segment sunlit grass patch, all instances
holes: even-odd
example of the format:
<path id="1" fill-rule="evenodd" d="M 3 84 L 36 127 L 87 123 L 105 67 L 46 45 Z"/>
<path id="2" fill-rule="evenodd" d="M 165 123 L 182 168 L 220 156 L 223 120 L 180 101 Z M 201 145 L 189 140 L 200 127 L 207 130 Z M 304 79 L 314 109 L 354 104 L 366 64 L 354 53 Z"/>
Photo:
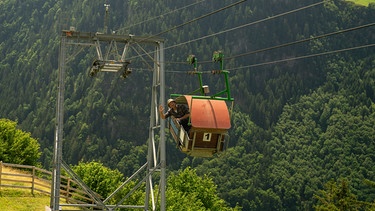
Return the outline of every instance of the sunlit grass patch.
<path id="1" fill-rule="evenodd" d="M 375 0 L 348 0 L 346 1 L 350 1 L 360 5 L 367 6 L 371 3 L 375 3 Z"/>

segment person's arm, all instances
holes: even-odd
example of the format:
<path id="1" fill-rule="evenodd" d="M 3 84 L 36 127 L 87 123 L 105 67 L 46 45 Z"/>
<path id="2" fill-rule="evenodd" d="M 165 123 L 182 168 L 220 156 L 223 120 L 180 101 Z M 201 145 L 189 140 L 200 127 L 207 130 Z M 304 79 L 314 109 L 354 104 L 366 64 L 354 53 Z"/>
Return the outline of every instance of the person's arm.
<path id="1" fill-rule="evenodd" d="M 191 113 L 189 113 L 185 114 L 185 115 L 181 117 L 176 119 L 178 121 L 189 118 L 190 114 Z"/>

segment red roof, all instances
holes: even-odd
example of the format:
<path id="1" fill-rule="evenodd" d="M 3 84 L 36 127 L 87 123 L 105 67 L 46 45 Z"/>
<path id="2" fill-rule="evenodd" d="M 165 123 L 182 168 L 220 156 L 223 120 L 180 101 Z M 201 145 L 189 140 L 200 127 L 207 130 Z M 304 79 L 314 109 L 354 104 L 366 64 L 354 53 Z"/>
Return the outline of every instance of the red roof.
<path id="1" fill-rule="evenodd" d="M 193 96 L 185 95 L 186 100 L 190 111 L 192 127 L 197 128 L 201 128 L 224 129 L 228 129 L 231 127 L 230 123 L 230 119 L 228 109 L 226 104 L 224 100 L 203 99 L 191 98 Z"/>

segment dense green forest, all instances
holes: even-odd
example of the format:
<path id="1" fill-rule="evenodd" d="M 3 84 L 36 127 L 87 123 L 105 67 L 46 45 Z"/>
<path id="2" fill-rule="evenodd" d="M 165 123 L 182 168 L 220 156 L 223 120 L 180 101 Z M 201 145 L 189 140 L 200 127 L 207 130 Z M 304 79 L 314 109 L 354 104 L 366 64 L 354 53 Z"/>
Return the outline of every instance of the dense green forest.
<path id="1" fill-rule="evenodd" d="M 168 170 L 172 173 L 191 167 L 200 175 L 208 175 L 213 178 L 220 196 L 232 207 L 239 205 L 244 210 L 312 210 L 319 207 L 318 195 L 327 183 L 345 178 L 351 191 L 360 202 L 375 202 L 375 188 L 364 181 L 375 181 L 375 47 L 375 3 L 364 6 L 344 1 L 283 0 L 247 1 L 175 29 L 169 29 L 222 8 L 237 1 L 162 1 L 140 0 L 110 1 L 107 29 L 118 34 L 152 35 L 167 32 L 160 35 L 166 40 L 165 44 L 167 96 L 172 93 L 187 93 L 197 88 L 197 79 L 185 73 L 193 68 L 185 62 L 189 53 L 197 56 L 199 70 L 210 70 L 216 67 L 211 61 L 212 51 L 221 50 L 225 53 L 225 68 L 230 71 L 230 85 L 235 102 L 228 150 L 220 156 L 210 159 L 188 157 L 178 151 L 169 136 L 167 145 Z M 51 168 L 55 124 L 57 84 L 58 54 L 61 30 L 74 26 L 79 31 L 91 32 L 104 31 L 105 15 L 104 0 L 69 1 L 65 0 L 2 0 L 0 4 L 0 117 L 18 122 L 20 129 L 28 132 L 39 141 L 41 152 L 40 164 L 47 169 Z M 66 77 L 63 158 L 70 164 L 75 165 L 82 161 L 98 160 L 111 169 L 116 169 L 124 175 L 130 175 L 145 162 L 147 151 L 146 145 L 152 80 L 151 71 L 135 62 L 133 74 L 124 80 L 115 75 L 101 75 L 96 78 L 88 78 L 88 69 L 95 57 L 94 51 L 86 51 L 75 56 L 68 64 Z M 213 91 L 223 87 L 223 81 L 215 76 L 206 74 L 203 79 Z"/>

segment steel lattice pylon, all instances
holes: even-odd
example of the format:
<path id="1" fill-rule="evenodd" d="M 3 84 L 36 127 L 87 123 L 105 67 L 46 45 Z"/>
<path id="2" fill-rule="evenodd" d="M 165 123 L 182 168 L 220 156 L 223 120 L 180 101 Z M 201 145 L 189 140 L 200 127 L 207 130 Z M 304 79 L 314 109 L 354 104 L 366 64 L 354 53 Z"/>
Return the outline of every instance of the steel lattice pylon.
<path id="1" fill-rule="evenodd" d="M 85 32 L 78 32 L 73 29 L 62 31 L 59 56 L 58 79 L 58 88 L 56 118 L 56 125 L 54 145 L 53 171 L 50 206 L 51 210 L 58 211 L 61 206 L 68 206 L 93 207 L 105 210 L 114 210 L 118 208 L 135 208 L 149 210 L 149 206 L 153 211 L 157 208 L 156 204 L 160 203 L 160 210 L 165 210 L 166 206 L 166 164 L 165 129 L 165 121 L 161 121 L 159 117 L 158 105 L 165 102 L 164 40 L 156 37 L 147 37 L 127 35 L 120 35 Z M 100 71 L 105 72 L 115 72 L 124 71 L 124 77 L 129 72 L 125 58 L 127 52 L 130 48 L 132 44 L 152 46 L 156 48 L 153 52 L 153 78 L 150 121 L 149 130 L 147 162 L 131 176 L 113 193 L 108 198 L 104 200 L 99 199 L 69 167 L 63 160 L 62 149 L 64 116 L 63 115 L 64 111 L 65 74 L 66 64 L 69 59 L 67 56 L 67 46 L 73 45 L 81 48 L 90 47 L 95 47 L 97 53 L 98 59 L 91 69 L 93 75 Z M 60 204 L 60 198 L 61 168 L 64 168 L 67 172 L 95 202 L 95 204 L 86 204 L 64 205 Z M 112 205 L 108 204 L 109 199 L 127 183 L 130 179 L 143 172 L 145 173 L 143 178 L 119 203 Z M 146 188 L 145 193 L 146 195 L 144 205 L 122 205 L 123 201 L 134 191 L 140 186 L 141 182 L 146 182 Z M 154 185 L 152 175 L 156 172 L 160 172 L 159 193 L 157 198 L 154 197 Z M 110 58 L 112 50 L 117 51 L 117 44 L 124 45 L 122 53 L 118 59 L 114 58 Z M 104 43 L 110 43 L 105 55 L 102 54 L 101 47 Z M 160 137 L 159 140 L 154 139 L 158 132 Z M 81 50 L 76 50 L 77 55 Z"/>

